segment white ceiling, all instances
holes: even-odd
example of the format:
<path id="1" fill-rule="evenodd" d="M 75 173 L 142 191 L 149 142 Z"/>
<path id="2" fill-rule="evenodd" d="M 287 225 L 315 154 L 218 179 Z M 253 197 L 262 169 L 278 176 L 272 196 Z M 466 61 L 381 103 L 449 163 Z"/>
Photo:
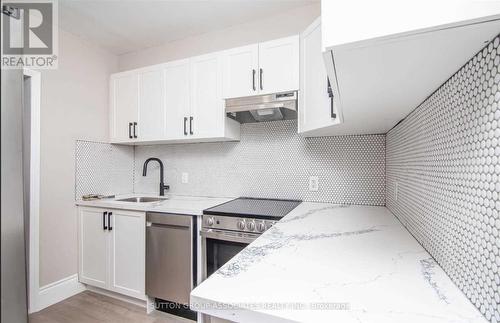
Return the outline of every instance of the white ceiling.
<path id="1" fill-rule="evenodd" d="M 313 3 L 320 0 L 205 0 L 201 1 L 185 0 L 176 1 L 164 0 L 100 0 L 59 0 L 59 25 L 63 29 L 99 45 L 115 54 L 120 55 L 195 35 L 247 22 L 261 19 L 288 10 Z"/>

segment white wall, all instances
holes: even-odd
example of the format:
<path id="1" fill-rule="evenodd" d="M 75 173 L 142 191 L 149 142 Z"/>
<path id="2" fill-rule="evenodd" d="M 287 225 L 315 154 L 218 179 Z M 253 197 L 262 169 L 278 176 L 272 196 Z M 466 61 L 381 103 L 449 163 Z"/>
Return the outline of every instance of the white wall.
<path id="1" fill-rule="evenodd" d="M 214 31 L 172 42 L 166 44 L 119 56 L 119 69 L 122 71 L 140 67 L 188 57 L 221 50 L 274 39 L 299 33 L 303 30 L 315 19 L 320 16 L 320 2 L 287 11 L 279 15 L 260 20 L 242 24 L 220 30 Z"/>
<path id="2" fill-rule="evenodd" d="M 55 70 L 42 70 L 41 82 L 41 182 L 40 219 L 40 285 L 42 286 L 77 273 L 77 220 L 74 202 L 74 171 L 75 161 L 74 156 L 76 139 L 108 140 L 108 84 L 109 74 L 117 71 L 118 61 L 116 56 L 90 44 L 71 34 L 60 30 L 59 35 L 59 67 Z"/>

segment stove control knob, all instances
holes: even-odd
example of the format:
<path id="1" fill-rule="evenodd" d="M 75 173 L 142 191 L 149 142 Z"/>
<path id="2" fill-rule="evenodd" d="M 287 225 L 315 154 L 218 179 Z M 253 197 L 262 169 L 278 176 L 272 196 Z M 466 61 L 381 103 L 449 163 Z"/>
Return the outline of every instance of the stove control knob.
<path id="1" fill-rule="evenodd" d="M 268 229 L 272 227 L 276 222 L 274 221 L 270 222 L 272 221 L 270 221 L 266 223 L 266 229 Z"/>
<path id="2" fill-rule="evenodd" d="M 255 222 L 253 221 L 251 221 L 247 223 L 246 226 L 248 230 L 253 231 L 255 228 Z"/>
<path id="3" fill-rule="evenodd" d="M 257 231 L 259 232 L 261 232 L 265 231 L 266 227 L 265 222 L 261 222 L 257 223 Z"/>
<path id="4" fill-rule="evenodd" d="M 237 222 L 237 226 L 239 230 L 244 230 L 245 228 L 245 222 L 244 220 L 240 220 Z"/>
<path id="5" fill-rule="evenodd" d="M 208 226 L 212 226 L 214 223 L 214 218 L 212 217 L 207 217 L 205 221 Z"/>

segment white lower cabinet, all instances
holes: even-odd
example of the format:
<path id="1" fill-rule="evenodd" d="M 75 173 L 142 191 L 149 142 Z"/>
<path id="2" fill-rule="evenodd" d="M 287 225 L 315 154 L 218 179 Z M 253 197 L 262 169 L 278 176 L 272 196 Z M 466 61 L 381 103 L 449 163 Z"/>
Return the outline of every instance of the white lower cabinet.
<path id="1" fill-rule="evenodd" d="M 107 278 L 108 246 L 109 235 L 108 231 L 103 228 L 104 216 L 103 210 L 94 208 L 79 208 L 78 213 L 78 229 L 79 251 L 79 278 L 80 282 L 102 288 L 106 288 L 108 280 Z"/>
<path id="2" fill-rule="evenodd" d="M 140 299 L 145 299 L 145 213 L 141 212 L 96 208 L 79 207 L 78 214 L 79 266 L 79 282 Z"/>

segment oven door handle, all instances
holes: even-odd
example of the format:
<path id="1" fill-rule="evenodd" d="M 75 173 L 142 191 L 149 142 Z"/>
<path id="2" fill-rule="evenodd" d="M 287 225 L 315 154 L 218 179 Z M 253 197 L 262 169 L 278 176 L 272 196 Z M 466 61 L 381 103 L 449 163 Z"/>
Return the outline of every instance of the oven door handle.
<path id="1" fill-rule="evenodd" d="M 225 241 L 244 243 L 249 243 L 253 242 L 256 238 L 260 236 L 260 234 L 244 233 L 231 233 L 224 231 L 210 229 L 206 230 L 201 229 L 200 234 L 202 238 L 207 238 Z"/>

